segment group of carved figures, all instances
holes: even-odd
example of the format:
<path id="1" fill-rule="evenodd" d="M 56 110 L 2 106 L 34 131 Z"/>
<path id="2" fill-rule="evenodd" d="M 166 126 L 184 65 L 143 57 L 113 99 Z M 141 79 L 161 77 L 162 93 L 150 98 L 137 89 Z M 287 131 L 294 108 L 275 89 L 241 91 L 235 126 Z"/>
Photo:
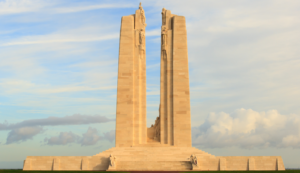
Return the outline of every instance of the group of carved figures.
<path id="1" fill-rule="evenodd" d="M 144 29 L 140 29 L 138 32 L 140 33 L 138 35 L 139 39 L 138 43 L 139 47 L 139 57 L 141 58 L 145 57 L 142 55 L 144 55 L 145 49 L 145 31 Z M 143 26 L 146 27 L 146 23 L 145 22 L 146 20 L 144 11 L 141 5 L 141 2 L 139 6 L 140 14 L 140 19 Z"/>
<path id="2" fill-rule="evenodd" d="M 197 156 L 193 154 L 194 155 L 189 156 L 191 157 L 187 159 L 190 160 L 190 161 L 193 167 L 194 166 L 198 166 L 198 163 Z"/>
<path id="3" fill-rule="evenodd" d="M 167 32 L 168 32 L 166 24 L 166 13 L 167 11 L 164 7 L 162 10 L 162 24 L 161 39 L 161 51 L 163 60 L 166 60 L 167 58 Z"/>
<path id="4" fill-rule="evenodd" d="M 146 26 L 146 24 L 145 21 L 146 23 L 145 13 L 141 5 L 141 3 L 140 1 L 139 7 L 140 13 L 141 21 L 144 26 Z"/>
<path id="5" fill-rule="evenodd" d="M 166 24 L 166 15 L 167 11 L 164 7 L 162 10 L 162 25 L 161 38 L 162 38 L 161 45 L 161 49 L 163 61 L 167 59 L 167 36 L 168 30 Z M 144 44 L 145 36 L 144 32 L 145 33 L 144 29 L 140 29 L 139 32 L 139 52 L 139 57 L 142 59 L 145 51 L 145 42 Z M 140 18 L 141 22 L 144 27 L 146 26 L 146 21 L 144 9 L 142 7 L 140 2 L 139 6 L 140 14 Z"/>
<path id="6" fill-rule="evenodd" d="M 145 48 L 145 42 L 144 44 L 145 36 L 144 31 L 142 28 L 139 32 L 139 56 L 142 60 L 145 51 L 144 46 Z"/>

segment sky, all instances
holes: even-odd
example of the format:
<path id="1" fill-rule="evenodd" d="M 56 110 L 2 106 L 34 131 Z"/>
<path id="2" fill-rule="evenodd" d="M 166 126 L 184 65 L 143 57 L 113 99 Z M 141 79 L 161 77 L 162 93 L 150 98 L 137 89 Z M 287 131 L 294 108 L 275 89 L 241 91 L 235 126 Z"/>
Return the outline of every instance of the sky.
<path id="1" fill-rule="evenodd" d="M 187 28 L 191 103 L 192 146 L 217 156 L 282 156 L 285 168 L 300 168 L 300 27 L 300 1 L 296 0 L 174 0 L 141 0 L 146 17 L 147 109 L 147 126 L 153 124 L 158 114 L 159 103 L 161 11 L 163 7 L 175 14 L 185 16 Z M 22 168 L 26 156 L 85 156 L 94 155 L 115 146 L 115 130 L 118 58 L 121 17 L 134 14 L 140 1 L 132 0 L 88 0 L 0 0 L 0 169 L 9 168 Z"/>

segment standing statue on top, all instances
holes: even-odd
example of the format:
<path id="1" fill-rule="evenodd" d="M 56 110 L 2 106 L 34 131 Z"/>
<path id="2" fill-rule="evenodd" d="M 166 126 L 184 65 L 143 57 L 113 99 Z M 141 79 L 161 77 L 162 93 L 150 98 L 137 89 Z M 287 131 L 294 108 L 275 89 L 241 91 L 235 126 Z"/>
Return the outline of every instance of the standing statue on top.
<path id="1" fill-rule="evenodd" d="M 162 55 L 161 55 L 163 60 L 167 60 L 167 36 L 168 30 L 166 24 L 166 13 L 167 11 L 164 7 L 162 10 L 162 23 L 161 38 L 161 51 Z"/>
<path id="2" fill-rule="evenodd" d="M 146 26 L 145 20 L 146 22 L 145 13 L 141 5 L 141 3 L 140 1 L 139 7 L 141 20 L 143 25 Z"/>
<path id="3" fill-rule="evenodd" d="M 166 25 L 166 11 L 167 11 L 164 7 L 162 10 L 162 25 Z"/>

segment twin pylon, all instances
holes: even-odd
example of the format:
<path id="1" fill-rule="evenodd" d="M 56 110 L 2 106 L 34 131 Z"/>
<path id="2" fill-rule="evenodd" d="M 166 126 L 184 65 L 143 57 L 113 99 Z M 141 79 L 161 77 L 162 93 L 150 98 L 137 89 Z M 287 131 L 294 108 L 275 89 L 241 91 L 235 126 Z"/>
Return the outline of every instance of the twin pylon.
<path id="1" fill-rule="evenodd" d="M 126 16 L 122 17 L 120 36 L 118 78 L 117 101 L 116 124 L 116 147 L 126 147 L 150 144 L 184 147 L 191 147 L 191 129 L 190 106 L 189 77 L 188 64 L 187 37 L 185 17 L 172 14 L 170 11 L 163 8 L 162 15 L 161 40 L 161 57 L 160 96 L 159 115 L 154 124 L 149 128 L 146 127 L 146 71 L 145 40 L 145 34 L 146 20 L 144 11 L 141 5 L 134 15 Z"/>

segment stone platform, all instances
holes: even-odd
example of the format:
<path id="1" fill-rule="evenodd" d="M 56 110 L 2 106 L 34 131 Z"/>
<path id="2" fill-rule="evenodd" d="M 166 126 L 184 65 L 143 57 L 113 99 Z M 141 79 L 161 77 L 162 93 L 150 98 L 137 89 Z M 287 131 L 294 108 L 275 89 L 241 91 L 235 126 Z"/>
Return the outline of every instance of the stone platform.
<path id="1" fill-rule="evenodd" d="M 23 170 L 96 170 L 119 171 L 200 171 L 235 170 L 285 170 L 281 156 L 215 156 L 193 147 L 146 147 L 115 147 L 100 153 L 93 156 L 29 156 L 25 159 Z M 191 155 L 196 155 L 198 162 L 197 166 L 191 163 L 189 159 Z M 111 154 L 116 158 L 114 168 L 109 165 L 109 158 Z"/>

